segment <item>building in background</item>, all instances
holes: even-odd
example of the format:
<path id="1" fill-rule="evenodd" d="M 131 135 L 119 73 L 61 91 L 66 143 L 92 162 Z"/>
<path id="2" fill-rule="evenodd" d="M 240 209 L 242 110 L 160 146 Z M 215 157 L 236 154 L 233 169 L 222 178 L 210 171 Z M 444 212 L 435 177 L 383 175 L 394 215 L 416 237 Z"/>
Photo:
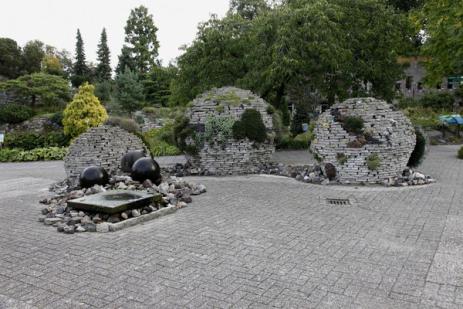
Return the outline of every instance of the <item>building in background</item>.
<path id="1" fill-rule="evenodd" d="M 414 98 L 418 98 L 427 93 L 432 91 L 445 92 L 452 92 L 463 84 L 463 76 L 452 76 L 443 78 L 441 83 L 433 87 L 429 87 L 425 86 L 424 81 L 426 74 L 426 70 L 424 64 L 427 60 L 427 58 L 414 56 L 416 57 L 399 57 L 398 62 L 404 66 L 404 79 L 396 82 L 396 90 L 405 97 Z"/>

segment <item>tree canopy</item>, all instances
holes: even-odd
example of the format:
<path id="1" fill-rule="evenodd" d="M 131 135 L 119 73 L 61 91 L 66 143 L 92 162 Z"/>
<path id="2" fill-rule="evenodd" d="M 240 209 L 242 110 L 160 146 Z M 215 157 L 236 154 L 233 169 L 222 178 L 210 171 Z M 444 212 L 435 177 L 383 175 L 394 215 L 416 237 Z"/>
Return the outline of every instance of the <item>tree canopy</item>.
<path id="1" fill-rule="evenodd" d="M 441 82 L 443 76 L 458 75 L 463 75 L 463 0 L 427 0 L 417 17 L 416 21 L 419 27 L 424 27 L 427 38 L 422 48 L 423 55 L 429 57 L 426 66 L 428 75 L 427 77 L 429 85 L 434 85 Z"/>
<path id="2" fill-rule="evenodd" d="M 72 83 L 74 87 L 79 87 L 83 82 L 88 81 L 89 73 L 89 69 L 86 62 L 86 58 L 84 48 L 84 43 L 79 29 L 77 29 L 76 41 L 75 58 L 75 62 L 73 66 L 73 73 L 71 79 Z"/>
<path id="3" fill-rule="evenodd" d="M 149 72 L 152 67 L 156 64 L 156 59 L 158 55 L 159 43 L 157 39 L 157 34 L 158 28 L 154 25 L 153 16 L 149 13 L 147 8 L 143 6 L 139 6 L 131 11 L 125 27 L 125 32 L 126 36 L 125 39 L 126 44 L 125 46 L 125 53 L 129 52 L 130 57 L 133 59 L 137 73 L 142 74 Z"/>
<path id="4" fill-rule="evenodd" d="M 7 78 L 14 78 L 18 77 L 21 73 L 22 64 L 21 61 L 21 50 L 20 46 L 18 46 L 17 42 L 9 38 L 0 38 L 0 76 Z"/>
<path id="5" fill-rule="evenodd" d="M 24 69 L 23 71 L 27 74 L 36 73 L 41 71 L 41 67 L 42 61 L 45 55 L 44 47 L 44 43 L 35 39 L 34 41 L 30 41 L 23 47 L 22 56 L 22 65 Z"/>
<path id="6" fill-rule="evenodd" d="M 413 36 L 405 16 L 381 0 L 291 0 L 270 8 L 264 1 L 252 0 L 234 0 L 229 14 L 221 20 L 214 16 L 207 22 L 200 25 L 197 36 L 192 45 L 185 48 L 185 53 L 178 58 L 179 74 L 173 85 L 172 103 L 186 103 L 202 92 L 212 87 L 235 85 L 250 89 L 258 93 L 276 106 L 280 106 L 291 93 L 301 93 L 302 89 L 325 98 L 332 103 L 337 98 L 343 98 L 352 95 L 370 94 L 388 99 L 393 95 L 393 86 L 396 80 L 400 78 L 402 68 L 395 62 L 406 45 L 410 43 L 409 37 Z M 296 96 L 289 99 L 296 101 L 300 98 Z"/>

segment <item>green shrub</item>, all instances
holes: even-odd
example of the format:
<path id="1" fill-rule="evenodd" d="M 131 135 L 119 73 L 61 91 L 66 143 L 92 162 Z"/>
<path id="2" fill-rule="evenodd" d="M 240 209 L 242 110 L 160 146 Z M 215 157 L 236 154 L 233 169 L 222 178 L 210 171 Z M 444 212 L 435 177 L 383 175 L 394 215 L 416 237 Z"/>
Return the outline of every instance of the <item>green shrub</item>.
<path id="1" fill-rule="evenodd" d="M 337 153 L 336 159 L 337 157 L 337 162 L 342 165 L 343 165 L 347 162 L 348 158 L 344 153 Z"/>
<path id="2" fill-rule="evenodd" d="M 35 113 L 31 108 L 23 105 L 13 104 L 7 104 L 3 105 L 0 105 L 0 123 L 6 123 L 15 124 L 20 123 L 29 119 L 33 117 Z"/>
<path id="3" fill-rule="evenodd" d="M 25 150 L 31 150 L 36 148 L 57 147 L 65 147 L 69 145 L 69 138 L 62 132 L 35 133 L 34 133 L 25 132 L 21 133 L 6 134 L 4 144 L 5 147 L 10 148 L 17 148 Z"/>
<path id="4" fill-rule="evenodd" d="M 253 109 L 247 109 L 241 116 L 241 120 L 235 122 L 232 129 L 233 133 L 233 137 L 238 140 L 247 138 L 252 141 L 257 142 L 263 142 L 267 139 L 266 128 L 263 122 L 261 114 L 257 110 Z"/>
<path id="5" fill-rule="evenodd" d="M 50 121 L 55 124 L 61 127 L 63 127 L 63 113 L 62 111 L 54 113 L 50 118 Z"/>
<path id="6" fill-rule="evenodd" d="M 211 142 L 216 141 L 220 144 L 223 144 L 227 142 L 227 140 L 231 139 L 233 135 L 233 131 L 235 120 L 231 117 L 212 116 L 208 116 L 205 123 L 205 129 L 204 138 L 207 142 Z"/>
<path id="7" fill-rule="evenodd" d="M 463 145 L 459 150 L 457 155 L 459 159 L 463 159 Z"/>
<path id="8" fill-rule="evenodd" d="M 47 148 L 38 148 L 31 150 L 11 149 L 5 148 L 0 150 L 0 162 L 17 162 L 32 161 L 55 160 L 63 160 L 67 153 L 67 148 L 63 147 L 49 147 Z"/>
<path id="9" fill-rule="evenodd" d="M 440 114 L 435 111 L 431 108 L 416 107 L 414 108 L 410 107 L 404 110 L 404 114 L 409 118 L 413 125 L 424 128 L 438 128 L 441 124 L 439 120 L 439 116 Z M 449 113 L 452 114 L 452 112 Z"/>
<path id="10" fill-rule="evenodd" d="M 140 132 L 140 130 L 139 126 L 133 119 L 129 118 L 120 117 L 114 116 L 112 116 L 107 119 L 105 123 L 106 125 L 115 126 L 119 127 L 131 133 L 135 134 Z"/>
<path id="11" fill-rule="evenodd" d="M 310 109 L 308 104 L 298 103 L 295 108 L 295 112 L 293 118 L 291 122 L 291 132 L 294 136 L 303 133 L 303 129 L 302 125 L 305 123 L 309 124 L 310 122 Z"/>
<path id="12" fill-rule="evenodd" d="M 65 134 L 73 138 L 76 137 L 85 132 L 92 127 L 96 127 L 104 123 L 108 118 L 107 112 L 99 100 L 94 94 L 94 87 L 86 82 L 80 86 L 78 91 L 71 102 L 69 103 L 64 111 L 63 121 Z"/>
<path id="13" fill-rule="evenodd" d="M 309 131 L 298 135 L 294 138 L 294 141 L 299 142 L 299 141 L 304 143 L 307 145 L 307 149 L 309 147 L 314 138 L 314 136 L 312 132 Z"/>
<path id="14" fill-rule="evenodd" d="M 366 162 L 369 170 L 375 171 L 380 167 L 381 163 L 381 161 L 378 155 L 376 154 L 372 154 L 367 158 Z"/>
<path id="15" fill-rule="evenodd" d="M 363 132 L 364 126 L 364 122 L 362 118 L 355 116 L 348 116 L 343 122 L 343 127 L 347 132 L 356 134 L 360 134 Z"/>
<path id="16" fill-rule="evenodd" d="M 400 109 L 404 109 L 410 107 L 415 107 L 419 105 L 419 101 L 413 98 L 412 98 L 402 97 L 404 98 L 400 98 L 398 102 L 398 106 Z"/>
<path id="17" fill-rule="evenodd" d="M 175 145 L 174 131 L 174 127 L 172 123 L 168 123 L 168 124 L 161 128 L 155 128 L 144 134 L 144 140 L 153 156 L 165 156 L 178 155 L 182 153 Z"/>
<path id="18" fill-rule="evenodd" d="M 453 108 L 454 101 L 455 99 L 453 95 L 449 93 L 429 93 L 425 95 L 419 100 L 419 103 L 422 107 L 427 108 L 431 108 L 435 110 L 438 109 L 452 110 Z"/>
<path id="19" fill-rule="evenodd" d="M 415 129 L 416 135 L 416 144 L 414 149 L 409 159 L 407 166 L 412 167 L 416 167 L 420 165 L 424 157 L 426 148 L 426 140 L 423 134 L 420 129 Z"/>
<path id="20" fill-rule="evenodd" d="M 287 135 L 285 135 L 280 139 L 276 145 L 276 148 L 280 150 L 299 150 L 308 149 L 310 145 L 307 141 L 303 139 L 299 139 L 297 140 Z"/>

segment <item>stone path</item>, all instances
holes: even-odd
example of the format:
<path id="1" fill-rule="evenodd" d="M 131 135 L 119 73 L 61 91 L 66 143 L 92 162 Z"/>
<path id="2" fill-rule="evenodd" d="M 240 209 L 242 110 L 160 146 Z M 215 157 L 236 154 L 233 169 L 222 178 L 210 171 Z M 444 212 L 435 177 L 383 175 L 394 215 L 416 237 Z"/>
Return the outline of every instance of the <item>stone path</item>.
<path id="1" fill-rule="evenodd" d="M 463 162 L 456 159 L 456 147 L 433 147 L 422 169 L 439 179 L 437 184 L 420 188 L 386 188 L 325 187 L 305 184 L 281 177 L 259 176 L 220 178 L 198 178 L 208 186 L 208 193 L 194 199 L 194 203 L 173 215 L 116 233 L 63 235 L 35 221 L 40 207 L 35 203 L 47 185 L 64 177 L 62 163 L 0 164 L 0 308 L 256 308 L 462 308 L 463 301 Z M 326 198 L 349 198 L 352 205 L 329 205 Z"/>

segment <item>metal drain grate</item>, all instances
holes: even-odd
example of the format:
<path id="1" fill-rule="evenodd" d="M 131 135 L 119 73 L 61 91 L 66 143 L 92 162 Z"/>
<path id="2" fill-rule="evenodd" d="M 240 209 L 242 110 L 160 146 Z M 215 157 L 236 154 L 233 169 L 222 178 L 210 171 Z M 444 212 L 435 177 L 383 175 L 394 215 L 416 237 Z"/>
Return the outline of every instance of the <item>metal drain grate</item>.
<path id="1" fill-rule="evenodd" d="M 351 203 L 349 199 L 343 199 L 327 198 L 327 201 L 329 205 L 340 205 L 338 206 L 347 205 L 351 205 Z"/>

